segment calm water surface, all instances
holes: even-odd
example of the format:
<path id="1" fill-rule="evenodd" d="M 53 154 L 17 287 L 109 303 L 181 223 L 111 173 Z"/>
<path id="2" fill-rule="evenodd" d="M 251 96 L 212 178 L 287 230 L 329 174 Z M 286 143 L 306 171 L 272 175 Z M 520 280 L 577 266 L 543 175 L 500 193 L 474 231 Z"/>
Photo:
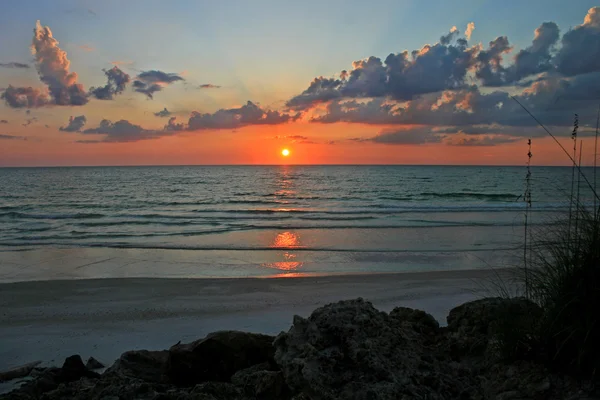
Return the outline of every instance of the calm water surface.
<path id="1" fill-rule="evenodd" d="M 476 268 L 489 264 L 500 266 L 516 262 L 510 254 L 521 243 L 525 167 L 315 166 L 195 166 L 188 167 L 14 168 L 0 169 L 0 262 L 5 252 L 71 248 L 117 248 L 135 251 L 161 249 L 175 250 L 198 268 L 211 269 L 210 276 L 232 276 L 231 260 L 236 260 L 236 275 L 253 276 L 275 271 L 295 273 L 326 272 L 341 273 Z M 534 223 L 544 223 L 564 210 L 570 188 L 571 168 L 534 166 L 532 183 Z"/>

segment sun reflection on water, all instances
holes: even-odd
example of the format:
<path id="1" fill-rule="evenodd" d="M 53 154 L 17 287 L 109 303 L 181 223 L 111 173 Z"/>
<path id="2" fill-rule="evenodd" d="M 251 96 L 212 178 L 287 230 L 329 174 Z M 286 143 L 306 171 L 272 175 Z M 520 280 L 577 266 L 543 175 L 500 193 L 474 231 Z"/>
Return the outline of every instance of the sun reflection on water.
<path id="1" fill-rule="evenodd" d="M 296 260 L 298 254 L 294 254 L 288 250 L 281 255 L 284 260 L 280 261 L 262 264 L 263 267 L 275 269 L 282 271 L 296 271 L 303 266 L 303 262 Z M 286 232 L 278 233 L 271 243 L 270 247 L 280 249 L 296 249 L 301 247 L 300 237 L 298 234 L 287 231 Z"/>

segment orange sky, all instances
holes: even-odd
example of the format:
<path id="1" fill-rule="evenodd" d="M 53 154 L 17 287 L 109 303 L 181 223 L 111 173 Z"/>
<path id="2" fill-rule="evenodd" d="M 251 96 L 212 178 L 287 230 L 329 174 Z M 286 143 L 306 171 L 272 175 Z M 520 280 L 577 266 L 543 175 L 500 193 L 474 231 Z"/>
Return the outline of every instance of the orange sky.
<path id="1" fill-rule="evenodd" d="M 75 143 L 75 134 L 69 134 L 48 128 L 39 128 L 25 140 L 0 140 L 0 166 L 140 165 L 259 164 L 452 164 L 477 165 L 524 165 L 526 161 L 527 145 L 525 140 L 496 146 L 453 146 L 440 144 L 396 145 L 346 141 L 342 138 L 362 136 L 374 136 L 379 129 L 366 125 L 340 123 L 331 125 L 300 123 L 291 123 L 274 126 L 253 126 L 231 131 L 184 132 L 176 136 L 126 143 Z M 533 165 L 568 165 L 569 161 L 560 148 L 549 138 L 533 139 Z M 584 143 L 584 164 L 592 165 L 593 138 L 585 138 Z M 316 143 L 300 143 L 288 136 L 302 135 Z M 288 148 L 292 154 L 286 158 L 281 155 L 282 148 Z M 571 140 L 563 138 L 564 147 L 571 146 Z M 331 140 L 337 140 L 335 144 L 327 144 Z"/>
<path id="2" fill-rule="evenodd" d="M 238 2 L 247 12 L 236 17 L 219 4 L 204 8 L 195 2 L 161 11 L 150 7 L 122 20 L 114 5 L 98 5 L 100 12 L 83 9 L 78 18 L 51 7 L 27 7 L 16 2 L 7 8 L 12 25 L 0 24 L 0 36 L 7 39 L 0 55 L 0 166 L 263 164 L 413 164 L 524 165 L 527 160 L 526 137 L 533 137 L 533 165 L 568 165 L 572 162 L 520 107 L 522 103 L 545 123 L 571 152 L 570 134 L 576 113 L 584 145 L 583 164 L 592 165 L 600 78 L 600 67 L 595 56 L 600 39 L 600 9 L 590 0 L 576 7 L 557 8 L 532 6 L 526 21 L 511 27 L 494 20 L 498 12 L 514 13 L 510 10 L 498 10 L 494 1 L 476 1 L 485 13 L 461 17 L 467 9 L 437 0 L 443 18 L 425 29 L 433 16 L 424 7 L 407 7 L 408 2 L 397 2 L 389 28 L 399 29 L 395 14 L 402 15 L 415 26 L 403 34 L 388 35 L 380 22 L 390 12 L 358 2 L 362 11 L 325 19 L 337 27 L 321 38 L 320 25 L 307 32 L 305 23 L 316 18 L 313 7 L 298 3 L 296 13 L 306 20 L 271 18 L 274 8 L 248 7 L 248 2 Z M 335 34 L 348 26 L 348 17 L 359 21 L 372 11 L 371 28 L 363 32 L 350 27 L 343 42 Z M 215 10 L 221 18 L 233 18 L 228 24 L 191 9 Z M 216 28 L 209 36 L 195 17 L 201 15 Z M 291 155 L 285 159 L 280 153 L 282 148 L 290 148 Z M 280 10 L 280 17 L 290 17 L 287 6 Z M 148 17 L 131 23 L 138 13 Z M 164 22 L 155 26 L 146 22 Z"/>

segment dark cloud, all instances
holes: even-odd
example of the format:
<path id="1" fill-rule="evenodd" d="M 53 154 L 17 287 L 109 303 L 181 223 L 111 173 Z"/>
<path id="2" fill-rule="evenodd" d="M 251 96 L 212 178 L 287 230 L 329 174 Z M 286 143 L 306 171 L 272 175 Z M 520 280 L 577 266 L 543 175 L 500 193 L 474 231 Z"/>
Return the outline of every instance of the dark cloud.
<path id="1" fill-rule="evenodd" d="M 23 136 L 8 135 L 4 134 L 0 134 L 0 140 L 27 140 L 27 138 Z"/>
<path id="2" fill-rule="evenodd" d="M 513 63 L 507 67 L 502 66 L 503 54 L 510 52 L 512 48 L 509 44 L 508 38 L 504 36 L 498 38 L 491 42 L 488 49 L 480 51 L 477 57 L 476 76 L 481 80 L 483 85 L 488 86 L 500 86 L 513 84 L 527 77 L 551 70 L 553 68 L 551 52 L 559 38 L 559 27 L 553 22 L 545 22 L 537 28 L 531 45 L 525 49 L 521 50 L 515 55 Z"/>
<path id="3" fill-rule="evenodd" d="M 485 136 L 473 137 L 445 137 L 444 143 L 448 145 L 455 146 L 493 146 L 501 144 L 512 143 L 521 140 L 521 138 L 517 138 L 506 136 L 497 136 L 483 135 Z"/>
<path id="4" fill-rule="evenodd" d="M 418 95 L 465 87 L 467 73 L 474 65 L 476 61 L 475 56 L 479 50 L 478 46 L 468 47 L 467 40 L 460 38 L 455 40 L 459 32 L 454 28 L 449 34 L 442 37 L 439 43 L 425 46 L 419 50 L 388 55 L 385 61 L 373 56 L 353 63 L 353 68 L 350 72 L 342 71 L 339 78 L 315 78 L 307 89 L 287 102 L 288 107 L 307 108 L 314 104 L 340 98 L 387 97 L 398 100 L 411 100 Z"/>
<path id="5" fill-rule="evenodd" d="M 84 130 L 83 133 L 88 134 L 102 134 L 106 135 L 101 142 L 131 142 L 158 137 L 165 134 L 165 132 L 151 130 L 147 130 L 138 125 L 133 124 L 126 120 L 120 120 L 113 123 L 112 121 L 105 119 L 100 122 L 99 127 Z"/>
<path id="6" fill-rule="evenodd" d="M 0 124 L 7 124 L 9 123 L 8 120 L 2 119 L 1 121 L 0 119 Z"/>
<path id="7" fill-rule="evenodd" d="M 458 37 L 459 33 L 460 33 L 456 27 L 457 26 L 453 26 L 449 33 L 440 37 L 440 43 L 443 45 L 447 45 L 449 44 Z"/>
<path id="8" fill-rule="evenodd" d="M 199 89 L 206 89 L 217 88 L 221 88 L 221 86 L 212 84 L 203 84 L 198 86 Z"/>
<path id="9" fill-rule="evenodd" d="M 0 97 L 4 100 L 8 106 L 15 108 L 22 108 L 29 107 L 27 108 L 40 107 L 49 104 L 51 100 L 47 92 L 31 87 L 15 87 L 10 85 L 5 90 Z"/>
<path id="10" fill-rule="evenodd" d="M 170 117 L 167 124 L 166 126 L 165 124 L 164 131 L 170 132 L 177 131 L 182 131 L 186 130 L 186 125 L 183 123 L 176 123 L 176 117 Z"/>
<path id="11" fill-rule="evenodd" d="M 25 127 L 26 127 L 38 121 L 38 119 L 37 117 L 34 117 L 26 119 L 26 122 L 21 125 Z"/>
<path id="12" fill-rule="evenodd" d="M 587 73 L 600 71 L 600 7 L 593 7 L 588 12 L 582 25 L 577 26 L 563 35 L 561 48 L 556 56 L 556 65 L 559 72 L 567 76 L 573 76 Z"/>
<path id="13" fill-rule="evenodd" d="M 292 115 L 272 110 L 265 110 L 253 102 L 249 101 L 245 105 L 238 108 L 225 109 L 221 109 L 211 114 L 198 112 L 194 111 L 188 121 L 188 130 L 223 129 L 235 129 L 250 125 L 273 125 L 280 124 L 292 121 L 298 118 L 300 114 Z"/>
<path id="14" fill-rule="evenodd" d="M 107 83 L 105 86 L 96 88 L 90 88 L 90 94 L 98 99 L 105 100 L 112 100 L 114 96 L 123 92 L 130 81 L 130 76 L 116 66 L 107 70 L 103 70 L 107 78 Z"/>
<path id="15" fill-rule="evenodd" d="M 80 132 L 81 130 L 85 125 L 87 121 L 86 117 L 83 115 L 82 115 L 75 117 L 71 116 L 69 119 L 69 123 L 64 127 L 60 127 L 59 129 L 60 131 L 73 132 Z"/>
<path id="16" fill-rule="evenodd" d="M 356 138 L 351 140 L 360 143 L 367 141 L 381 144 L 396 145 L 410 145 L 440 143 L 453 146 L 492 146 L 502 144 L 515 142 L 523 138 L 496 134 L 489 134 L 482 132 L 475 135 L 466 135 L 463 131 L 451 129 L 439 129 L 426 126 L 419 126 L 410 128 L 395 130 L 384 130 L 374 137 L 370 138 Z"/>
<path id="17" fill-rule="evenodd" d="M 141 73 L 137 76 L 135 81 L 133 82 L 134 90 L 138 92 L 143 93 L 148 96 L 148 98 L 152 99 L 155 92 L 161 91 L 163 87 L 176 82 L 185 80 L 182 77 L 174 73 L 167 73 L 157 70 L 149 70 Z"/>
<path id="18" fill-rule="evenodd" d="M 155 116 L 160 117 L 168 117 L 172 115 L 172 114 L 166 107 L 162 110 L 154 113 Z"/>
<path id="19" fill-rule="evenodd" d="M 26 69 L 30 68 L 30 65 L 25 63 L 15 62 L 9 62 L 7 63 L 0 63 L 0 67 L 9 68 Z"/>
<path id="20" fill-rule="evenodd" d="M 369 140 L 375 143 L 400 145 L 405 144 L 417 144 L 440 143 L 444 137 L 444 136 L 434 132 L 430 127 L 425 127 L 423 128 L 419 128 L 396 130 L 392 130 L 384 131 Z"/>
<path id="21" fill-rule="evenodd" d="M 104 119 L 97 127 L 83 130 L 83 134 L 98 134 L 105 135 L 104 139 L 80 141 L 86 143 L 109 142 L 130 142 L 169 136 L 182 131 L 217 130 L 230 130 L 253 125 L 272 125 L 285 123 L 298 119 L 300 114 L 292 115 L 262 108 L 249 100 L 246 105 L 236 108 L 218 110 L 214 114 L 193 112 L 186 123 L 177 123 L 176 117 L 169 118 L 168 123 L 161 129 L 145 129 L 126 120 L 114 122 Z M 67 131 L 80 131 L 85 123 L 85 116 L 70 118 L 69 124 L 60 130 Z M 289 136 L 295 140 L 307 138 L 300 136 Z"/>
<path id="22" fill-rule="evenodd" d="M 476 77 L 480 79 L 484 85 L 493 86 L 501 86 L 504 81 L 503 79 L 504 69 L 502 65 L 503 55 L 511 51 L 512 49 L 506 36 L 501 36 L 490 42 L 487 50 L 482 50 L 477 54 L 476 73 Z"/>
<path id="23" fill-rule="evenodd" d="M 511 126 L 535 127 L 536 123 L 505 91 L 498 91 L 483 93 L 477 87 L 473 86 L 466 89 L 425 95 L 404 103 L 392 102 L 383 98 L 376 98 L 368 101 L 344 100 L 331 101 L 327 106 L 324 114 L 315 117 L 310 121 L 324 123 L 344 122 L 378 124 L 450 126 L 487 125 L 493 124 Z M 536 82 L 514 98 L 524 105 L 545 124 L 556 126 L 571 126 L 573 112 L 579 113 L 581 121 L 595 121 L 597 109 L 597 101 L 600 97 L 600 73 L 581 75 L 571 79 L 557 77 Z M 563 130 L 566 135 L 569 130 Z"/>

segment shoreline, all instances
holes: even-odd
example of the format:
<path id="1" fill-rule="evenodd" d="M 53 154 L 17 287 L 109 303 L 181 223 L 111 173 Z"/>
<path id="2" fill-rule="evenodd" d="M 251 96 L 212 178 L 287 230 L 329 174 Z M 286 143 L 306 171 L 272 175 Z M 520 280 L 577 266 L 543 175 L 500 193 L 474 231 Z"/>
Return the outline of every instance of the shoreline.
<path id="1" fill-rule="evenodd" d="M 92 356 L 109 365 L 125 351 L 135 349 L 162 350 L 179 341 L 190 342 L 218 330 L 237 330 L 275 335 L 290 328 L 294 315 L 308 316 L 315 308 L 344 299 L 362 298 L 373 303 L 376 308 L 388 312 L 398 306 L 421 309 L 431 314 L 443 325 L 450 309 L 471 300 L 495 294 L 489 287 L 489 281 L 500 271 L 487 270 L 361 274 L 292 278 L 114 278 L 0 283 L 0 307 L 4 311 L 0 317 L 0 371 L 41 359 L 44 365 L 56 365 L 70 355 Z"/>

